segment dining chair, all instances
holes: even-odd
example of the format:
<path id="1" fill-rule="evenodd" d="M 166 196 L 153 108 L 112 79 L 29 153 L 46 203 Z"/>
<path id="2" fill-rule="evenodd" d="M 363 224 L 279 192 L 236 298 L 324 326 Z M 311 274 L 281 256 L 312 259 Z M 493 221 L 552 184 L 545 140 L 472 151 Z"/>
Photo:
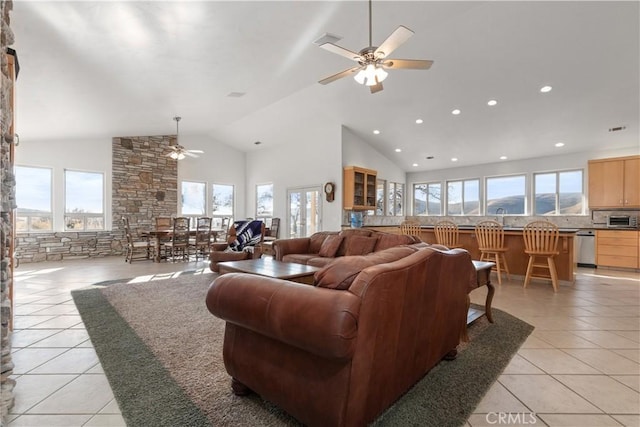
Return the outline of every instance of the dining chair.
<path id="1" fill-rule="evenodd" d="M 510 280 L 510 275 L 507 261 L 505 255 L 507 249 L 504 245 L 504 230 L 502 225 L 496 221 L 490 220 L 477 223 L 475 229 L 475 234 L 477 239 L 479 251 L 481 252 L 480 261 L 495 262 L 495 269 L 497 273 L 499 286 L 502 282 L 502 272 L 504 268 L 508 280 Z"/>
<path id="2" fill-rule="evenodd" d="M 190 230 L 189 225 L 190 221 L 188 217 L 177 217 L 173 219 L 173 226 L 170 240 L 164 243 L 165 255 L 168 259 L 170 257 L 175 262 L 177 254 L 181 254 L 183 260 L 189 260 L 189 244 Z"/>
<path id="3" fill-rule="evenodd" d="M 420 223 L 416 221 L 407 220 L 400 223 L 400 234 L 405 235 L 415 236 L 421 239 L 421 228 Z"/>
<path id="4" fill-rule="evenodd" d="M 155 218 L 155 228 L 159 230 L 162 229 L 171 229 L 173 226 L 173 221 L 171 217 L 161 216 Z"/>
<path id="5" fill-rule="evenodd" d="M 196 262 L 201 254 L 206 259 L 209 255 L 211 244 L 211 235 L 212 217 L 199 217 L 196 221 L 196 232 L 195 236 L 189 238 L 189 246 L 194 250 Z"/>
<path id="6" fill-rule="evenodd" d="M 125 262 L 131 263 L 134 260 L 151 259 L 152 246 L 148 238 L 144 238 L 142 239 L 134 235 L 130 227 L 129 218 L 126 216 L 122 216 L 122 219 L 127 245 L 125 253 Z"/>
<path id="7" fill-rule="evenodd" d="M 529 259 L 523 287 L 526 288 L 532 277 L 547 279 L 551 280 L 554 292 L 558 291 L 558 277 L 554 257 L 559 254 L 557 249 L 559 240 L 559 230 L 558 226 L 548 221 L 533 221 L 525 225 L 523 232 L 523 236 L 525 248 L 525 253 L 529 255 Z M 543 269 L 548 270 L 549 275 L 538 274 L 534 274 L 534 269 Z M 544 258 L 546 262 L 540 262 L 540 258 Z"/>
<path id="8" fill-rule="evenodd" d="M 459 230 L 457 224 L 451 221 L 447 220 L 443 220 L 438 222 L 434 225 L 434 231 L 437 243 L 444 246 L 448 247 L 449 249 L 460 248 L 464 247 L 459 242 Z"/>
<path id="9" fill-rule="evenodd" d="M 269 255 L 273 255 L 273 242 L 278 239 L 279 234 L 280 218 L 276 217 L 271 219 L 271 225 L 265 235 L 263 239 L 262 245 L 263 253 Z"/>

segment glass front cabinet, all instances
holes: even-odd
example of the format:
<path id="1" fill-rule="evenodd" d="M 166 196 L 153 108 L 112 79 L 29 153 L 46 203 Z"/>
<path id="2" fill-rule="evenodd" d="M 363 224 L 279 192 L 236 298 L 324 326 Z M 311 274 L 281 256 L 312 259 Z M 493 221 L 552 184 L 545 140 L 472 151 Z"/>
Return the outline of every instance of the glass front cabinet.
<path id="1" fill-rule="evenodd" d="M 343 180 L 344 188 L 343 192 L 344 196 L 344 201 L 343 206 L 345 210 L 371 210 L 376 208 L 376 178 L 377 172 L 374 170 L 353 166 L 344 167 Z"/>

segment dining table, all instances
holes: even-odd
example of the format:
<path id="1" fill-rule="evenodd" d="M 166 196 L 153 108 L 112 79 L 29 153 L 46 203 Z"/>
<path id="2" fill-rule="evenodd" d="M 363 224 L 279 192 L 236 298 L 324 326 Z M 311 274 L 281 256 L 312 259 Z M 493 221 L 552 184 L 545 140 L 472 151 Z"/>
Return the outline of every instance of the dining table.
<path id="1" fill-rule="evenodd" d="M 153 258 L 154 262 L 162 262 L 162 250 L 161 252 L 162 242 L 170 240 L 173 234 L 173 228 L 153 228 L 155 229 L 142 230 L 140 233 L 141 236 L 145 236 L 154 241 L 153 248 L 154 246 L 154 251 Z M 224 229 L 212 228 L 211 233 L 214 242 L 217 242 L 218 235 L 224 232 Z M 190 229 L 189 234 L 194 237 L 198 231 L 195 229 Z"/>

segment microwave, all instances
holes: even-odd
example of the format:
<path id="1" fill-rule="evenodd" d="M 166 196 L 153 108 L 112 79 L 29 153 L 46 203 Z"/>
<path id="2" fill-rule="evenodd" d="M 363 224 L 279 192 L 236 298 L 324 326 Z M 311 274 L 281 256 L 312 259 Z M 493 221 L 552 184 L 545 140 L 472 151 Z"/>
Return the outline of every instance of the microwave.
<path id="1" fill-rule="evenodd" d="M 607 228 L 637 228 L 638 226 L 637 220 L 638 220 L 637 216 L 627 215 L 611 215 L 607 217 Z"/>

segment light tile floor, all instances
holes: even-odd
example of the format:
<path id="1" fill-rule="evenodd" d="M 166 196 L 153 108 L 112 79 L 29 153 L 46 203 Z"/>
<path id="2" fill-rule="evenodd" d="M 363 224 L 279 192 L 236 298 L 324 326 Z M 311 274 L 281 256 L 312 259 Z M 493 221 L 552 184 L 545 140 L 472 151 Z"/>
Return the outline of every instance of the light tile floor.
<path id="1" fill-rule="evenodd" d="M 494 307 L 504 310 L 534 325 L 535 330 L 484 398 L 468 421 L 467 426 L 523 425 L 560 426 L 640 426 L 640 275 L 634 272 L 580 268 L 575 285 L 562 285 L 555 295 L 549 283 L 535 280 L 527 289 L 522 289 L 522 278 L 514 277 L 496 288 Z M 104 280 L 157 275 L 170 277 L 172 272 L 199 269 L 208 272 L 206 262 L 170 263 L 135 262 L 131 265 L 124 263 L 122 258 L 111 257 L 103 259 L 24 264 L 15 271 L 15 328 L 13 336 L 13 352 L 16 403 L 9 416 L 11 426 L 125 426 L 124 421 L 70 294 L 71 290 Z M 484 303 L 485 288 L 472 292 L 472 302 Z"/>

